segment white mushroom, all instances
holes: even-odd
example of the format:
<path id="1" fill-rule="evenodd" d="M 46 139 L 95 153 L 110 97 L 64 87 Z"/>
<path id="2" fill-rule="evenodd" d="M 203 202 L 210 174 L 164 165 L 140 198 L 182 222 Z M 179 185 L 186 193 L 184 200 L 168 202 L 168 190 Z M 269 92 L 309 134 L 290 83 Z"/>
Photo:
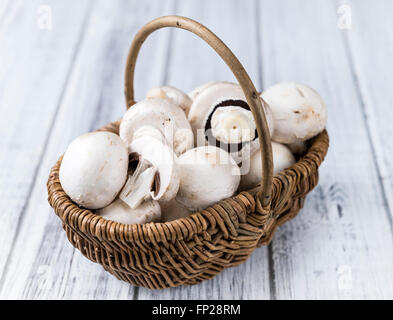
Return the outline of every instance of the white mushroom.
<path id="1" fill-rule="evenodd" d="M 193 211 L 203 209 L 225 198 L 232 196 L 237 189 L 240 181 L 240 170 L 233 158 L 225 151 L 220 148 L 212 146 L 205 146 L 192 149 L 188 151 L 179 157 L 178 161 L 180 169 L 180 187 L 176 199 L 180 204 Z"/>
<path id="2" fill-rule="evenodd" d="M 131 163 L 137 163 L 135 170 L 130 175 L 123 189 L 120 193 L 119 198 L 128 204 L 132 209 L 137 208 L 142 202 L 151 198 L 155 200 L 169 201 L 175 197 L 179 188 L 179 170 L 176 161 L 176 156 L 169 147 L 153 137 L 149 136 L 145 136 L 134 140 L 129 147 Z"/>
<path id="3" fill-rule="evenodd" d="M 289 144 L 299 140 L 304 141 L 310 139 L 325 129 L 327 118 L 327 112 L 325 104 L 320 95 L 313 89 L 305 85 L 290 82 L 288 83 L 279 83 L 265 90 L 261 95 L 262 97 L 269 105 L 273 114 L 274 122 L 274 133 L 272 137 L 273 140 L 282 143 Z"/>
<path id="4" fill-rule="evenodd" d="M 151 199 L 151 194 L 153 189 L 153 185 L 155 181 L 157 169 L 149 162 L 144 159 L 138 155 L 133 154 L 134 159 L 132 161 L 136 161 L 137 163 L 135 170 L 130 174 L 125 185 L 119 195 L 119 197 L 122 201 L 126 202 L 129 207 L 133 209 L 137 208 L 143 201 L 147 201 Z"/>
<path id="5" fill-rule="evenodd" d="M 169 145 L 175 152 L 177 156 L 193 147 L 193 134 L 189 123 L 184 113 L 181 109 L 168 99 L 149 98 L 137 103 L 127 110 L 121 121 L 119 132 L 120 137 L 129 145 L 134 139 L 135 132 L 142 127 L 150 126 L 160 131 Z"/>
<path id="6" fill-rule="evenodd" d="M 127 204 L 120 199 L 117 199 L 109 205 L 104 208 L 98 210 L 94 213 L 106 219 L 121 223 L 128 224 L 144 224 L 144 223 L 160 221 L 161 217 L 161 210 L 160 206 L 158 202 L 153 200 L 141 203 L 141 205 L 134 209 L 130 208 Z"/>
<path id="7" fill-rule="evenodd" d="M 169 201 L 163 202 L 160 201 L 159 203 L 161 207 L 161 221 L 165 222 L 170 221 L 171 221 L 189 216 L 192 212 L 185 207 L 183 206 L 174 199 Z"/>
<path id="8" fill-rule="evenodd" d="M 192 99 L 190 100 L 195 100 L 195 99 L 201 92 L 209 87 L 213 86 L 213 85 L 225 83 L 229 83 L 230 82 L 226 82 L 222 81 L 218 82 L 210 81 L 212 82 L 208 82 L 197 87 L 190 92 L 189 91 L 188 96 Z"/>
<path id="9" fill-rule="evenodd" d="M 89 209 L 96 209 L 104 207 L 110 204 L 116 197 L 126 181 L 128 165 L 128 155 L 127 148 L 123 141 L 115 134 L 107 132 L 95 132 L 82 135 L 75 139 L 68 147 L 64 155 L 60 168 L 59 176 L 62 187 L 68 196 L 79 205 Z"/>
<path id="10" fill-rule="evenodd" d="M 250 189 L 258 185 L 261 181 L 263 172 L 262 171 L 261 152 L 259 151 L 254 153 L 250 160 L 250 164 L 248 173 L 241 176 L 241 180 L 239 189 L 241 191 Z M 282 144 L 274 142 L 272 142 L 272 148 L 274 169 L 272 173 L 276 174 L 292 165 L 296 162 L 295 158 L 289 149 L 289 148 Z"/>
<path id="11" fill-rule="evenodd" d="M 147 125 L 139 128 L 134 132 L 132 139 L 135 140 L 141 137 L 146 136 L 150 136 L 160 141 L 164 144 L 166 144 L 166 140 L 164 136 L 160 130 L 152 126 Z"/>
<path id="12" fill-rule="evenodd" d="M 237 84 L 225 82 L 221 82 L 212 84 L 206 87 L 197 94 L 191 107 L 188 117 L 193 130 L 195 145 L 200 146 L 206 144 L 217 146 L 229 152 L 236 162 L 239 163 L 245 159 L 250 157 L 253 152 L 259 148 L 259 143 L 254 120 L 241 87 Z M 273 132 L 273 119 L 269 108 L 266 103 L 262 103 L 271 135 Z"/>
<path id="13" fill-rule="evenodd" d="M 168 99 L 174 103 L 174 104 L 182 109 L 186 115 L 188 114 L 192 101 L 190 97 L 185 93 L 179 89 L 176 88 L 172 86 L 162 86 L 162 87 L 150 89 L 147 93 L 146 96 L 148 98 L 153 98 Z"/>

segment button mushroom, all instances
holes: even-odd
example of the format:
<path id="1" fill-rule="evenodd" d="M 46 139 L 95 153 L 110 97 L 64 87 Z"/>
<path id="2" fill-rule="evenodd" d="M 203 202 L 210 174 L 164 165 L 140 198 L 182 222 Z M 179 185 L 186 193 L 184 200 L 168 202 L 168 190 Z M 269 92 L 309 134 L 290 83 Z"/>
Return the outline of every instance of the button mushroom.
<path id="1" fill-rule="evenodd" d="M 95 213 L 100 216 L 106 219 L 121 223 L 128 224 L 141 224 L 156 221 L 160 221 L 161 217 L 161 210 L 160 206 L 158 202 L 153 200 L 144 202 L 139 206 L 137 208 L 133 209 L 120 199 L 118 198 L 113 202 L 109 205 L 103 208 L 96 211 Z"/>
<path id="2" fill-rule="evenodd" d="M 262 176 L 261 152 L 255 152 L 252 156 L 250 160 L 250 164 L 248 173 L 241 176 L 241 180 L 239 189 L 241 191 L 250 189 L 256 186 L 260 183 Z M 273 163 L 274 167 L 273 173 L 276 174 L 292 165 L 296 162 L 295 158 L 291 152 L 288 147 L 280 143 L 272 142 Z"/>
<path id="3" fill-rule="evenodd" d="M 218 84 L 225 83 L 230 83 L 228 82 L 218 82 L 210 81 L 212 82 L 208 82 L 197 87 L 195 89 L 188 93 L 188 96 L 192 99 L 190 100 L 195 100 L 196 97 L 204 90 L 211 86 Z"/>
<path id="4" fill-rule="evenodd" d="M 136 163 L 136 168 L 130 175 L 123 189 L 120 193 L 119 198 L 125 202 L 133 209 L 137 208 L 142 202 L 151 199 L 155 200 L 168 201 L 175 197 L 179 188 L 179 170 L 176 161 L 176 156 L 169 147 L 153 137 L 149 136 L 144 136 L 134 140 L 129 146 L 130 160 L 131 165 Z"/>
<path id="5" fill-rule="evenodd" d="M 305 85 L 290 82 L 288 83 L 279 83 L 265 90 L 261 95 L 262 97 L 269 105 L 273 114 L 274 124 L 274 132 L 272 139 L 278 142 L 288 144 L 293 143 L 299 140 L 304 141 L 313 137 L 325 129 L 327 118 L 327 112 L 325 103 L 319 94 L 313 89 Z"/>
<path id="6" fill-rule="evenodd" d="M 182 205 L 175 200 L 177 199 L 172 199 L 172 200 L 165 202 L 159 202 L 161 207 L 161 221 L 165 222 L 170 221 L 171 221 L 189 216 L 192 212 Z"/>
<path id="7" fill-rule="evenodd" d="M 135 132 L 142 127 L 150 126 L 160 131 L 167 143 L 175 151 L 176 155 L 179 155 L 193 147 L 193 135 L 191 127 L 183 111 L 171 101 L 167 99 L 151 98 L 146 99 L 137 103 L 128 109 L 121 121 L 119 132 L 120 137 L 125 141 L 127 145 L 131 144 L 134 139 Z"/>
<path id="8" fill-rule="evenodd" d="M 165 144 L 166 142 L 166 140 L 164 136 L 160 130 L 152 126 L 147 125 L 139 128 L 134 132 L 132 139 L 135 140 L 141 137 L 146 136 L 150 136 L 160 141 Z"/>
<path id="9" fill-rule="evenodd" d="M 237 84 L 225 82 L 218 82 L 205 87 L 196 96 L 191 107 L 188 117 L 194 133 L 194 139 L 197 146 L 208 144 L 219 147 L 230 153 L 234 160 L 238 163 L 250 157 L 253 152 L 259 148 L 258 136 L 252 115 L 241 87 Z M 271 135 L 273 132 L 273 119 L 269 108 L 264 102 L 263 105 Z"/>
<path id="10" fill-rule="evenodd" d="M 148 98 L 153 98 L 168 99 L 183 110 L 186 116 L 188 114 L 192 101 L 190 97 L 185 93 L 179 89 L 176 88 L 172 86 L 162 86 L 162 87 L 150 89 L 147 93 L 146 96 Z"/>
<path id="11" fill-rule="evenodd" d="M 240 170 L 233 158 L 225 151 L 220 148 L 212 146 L 205 146 L 192 149 L 181 155 L 178 160 L 180 171 L 180 187 L 176 199 L 180 204 L 192 211 L 203 209 L 225 198 L 232 196 L 237 189 L 240 181 Z"/>
<path id="12" fill-rule="evenodd" d="M 128 158 L 127 148 L 123 141 L 117 135 L 107 132 L 95 132 L 82 135 L 75 139 L 68 147 L 65 153 L 60 167 L 59 178 L 63 189 L 70 198 L 79 205 L 89 209 L 96 209 L 104 207 L 110 204 L 116 197 L 123 186 L 127 178 Z"/>

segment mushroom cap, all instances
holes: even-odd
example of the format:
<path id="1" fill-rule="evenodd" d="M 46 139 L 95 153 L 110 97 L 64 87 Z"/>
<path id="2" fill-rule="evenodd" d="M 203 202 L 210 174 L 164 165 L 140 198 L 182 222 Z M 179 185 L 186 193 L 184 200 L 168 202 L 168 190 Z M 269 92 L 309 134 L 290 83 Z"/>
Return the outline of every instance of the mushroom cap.
<path id="1" fill-rule="evenodd" d="M 59 176 L 62 187 L 68 196 L 79 205 L 89 209 L 96 209 L 104 207 L 110 204 L 115 198 L 123 186 L 127 178 L 128 160 L 128 155 L 127 148 L 123 141 L 115 134 L 108 132 L 96 132 L 84 134 L 80 136 L 70 143 L 64 155 L 60 168 Z"/>
<path id="2" fill-rule="evenodd" d="M 126 143 L 128 146 L 134 139 L 134 135 L 137 130 L 144 126 L 150 126 L 160 130 L 168 144 L 170 145 L 177 155 L 178 155 L 193 147 L 193 135 L 191 127 L 183 111 L 171 101 L 167 99 L 151 98 L 147 98 L 142 101 L 137 103 L 127 110 L 121 121 L 119 131 L 119 135 Z"/>
<path id="3" fill-rule="evenodd" d="M 214 82 L 216 81 L 211 81 L 197 87 L 190 92 L 189 91 L 188 96 L 192 99 L 190 100 L 195 100 L 195 99 L 201 92 L 209 87 L 213 86 L 213 85 L 225 83 L 229 83 L 231 82 L 222 81 Z"/>
<path id="4" fill-rule="evenodd" d="M 182 109 L 186 115 L 188 114 L 192 101 L 190 97 L 185 93 L 179 89 L 175 87 L 171 86 L 162 86 L 162 87 L 150 89 L 147 93 L 146 96 L 148 98 L 153 98 L 168 99 L 174 103 L 174 104 Z"/>
<path id="5" fill-rule="evenodd" d="M 289 144 L 299 140 L 304 141 L 313 137 L 324 130 L 327 120 L 327 111 L 325 103 L 319 94 L 313 89 L 305 85 L 291 82 L 279 83 L 269 88 L 262 92 L 261 96 L 269 105 L 273 114 L 274 124 L 274 133 L 272 137 L 274 141 Z"/>
<path id="6" fill-rule="evenodd" d="M 151 163 L 156 170 L 155 191 L 151 193 L 152 198 L 155 200 L 169 201 L 175 197 L 179 188 L 180 181 L 179 176 L 179 170 L 176 156 L 170 147 L 164 144 L 160 141 L 150 136 L 144 136 L 133 141 L 129 146 L 129 153 L 136 153 L 143 159 Z"/>
<path id="7" fill-rule="evenodd" d="M 142 224 L 155 221 L 160 221 L 161 217 L 161 210 L 160 206 L 158 202 L 153 200 L 144 202 L 141 205 L 134 209 L 132 209 L 124 202 L 118 198 L 109 205 L 103 208 L 96 211 L 95 213 L 105 219 L 110 220 L 121 223 L 128 224 Z"/>
<path id="8" fill-rule="evenodd" d="M 150 136 L 162 142 L 162 143 L 166 143 L 166 139 L 165 138 L 160 130 L 152 126 L 146 125 L 147 126 L 143 126 L 134 131 L 133 140 L 137 139 L 144 136 Z"/>
<path id="9" fill-rule="evenodd" d="M 176 199 L 180 204 L 191 210 L 201 210 L 225 198 L 232 196 L 237 189 L 240 181 L 240 169 L 229 153 L 219 148 L 212 146 L 204 146 L 192 149 L 181 155 L 178 160 L 180 171 L 180 187 Z"/>
<path id="10" fill-rule="evenodd" d="M 194 135 L 194 145 L 199 146 L 206 144 L 217 145 L 214 140 L 209 137 L 207 142 L 209 122 L 217 111 L 222 108 L 240 107 L 246 109 L 252 115 L 242 89 L 238 84 L 227 82 L 219 82 L 206 87 L 196 96 L 190 109 L 188 116 Z M 246 142 L 242 144 L 241 148 L 237 146 L 228 146 L 221 143 L 219 146 L 225 150 L 230 152 L 235 161 L 239 163 L 245 158 L 249 157 L 253 152 L 259 148 L 259 139 L 255 136 L 251 142 Z M 269 128 L 270 134 L 273 135 L 273 119 L 272 114 L 268 105 L 262 101 L 262 105 L 264 109 Z"/>
<path id="11" fill-rule="evenodd" d="M 161 221 L 164 222 L 172 221 L 177 219 L 182 218 L 189 216 L 192 212 L 186 208 L 176 201 L 176 199 L 173 199 L 169 201 L 160 201 L 159 203 L 161 207 Z"/>
<path id="12" fill-rule="evenodd" d="M 258 185 L 261 181 L 263 172 L 262 174 L 261 152 L 255 152 L 250 159 L 249 168 L 249 172 L 241 176 L 241 180 L 239 190 L 247 190 L 252 188 Z M 291 152 L 288 147 L 280 143 L 272 142 L 273 163 L 274 167 L 273 172 L 274 175 L 287 168 L 294 164 L 296 161 L 294 156 Z"/>

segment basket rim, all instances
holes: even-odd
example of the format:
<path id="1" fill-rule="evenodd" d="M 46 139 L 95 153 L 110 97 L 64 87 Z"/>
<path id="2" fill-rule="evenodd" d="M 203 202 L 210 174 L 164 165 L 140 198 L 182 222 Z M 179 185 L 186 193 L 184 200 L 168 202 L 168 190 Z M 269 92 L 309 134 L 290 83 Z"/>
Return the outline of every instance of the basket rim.
<path id="1" fill-rule="evenodd" d="M 162 243 L 174 242 L 178 240 L 183 240 L 188 241 L 196 235 L 200 235 L 213 227 L 206 225 L 205 219 L 212 221 L 206 217 L 209 215 L 218 218 L 214 215 L 214 211 L 219 215 L 217 211 L 217 205 L 223 202 L 234 201 L 242 207 L 242 211 L 247 215 L 255 210 L 257 200 L 255 196 L 260 184 L 252 189 L 240 192 L 231 197 L 222 200 L 203 210 L 191 213 L 189 216 L 166 222 L 153 222 L 142 224 L 125 224 L 106 219 L 96 214 L 92 210 L 81 207 L 72 201 L 64 191 L 60 183 L 58 173 L 63 156 L 62 154 L 51 169 L 47 183 L 48 201 L 59 218 L 74 231 L 81 235 L 93 236 L 108 241 L 123 241 L 136 242 L 143 246 L 143 242 L 146 242 L 146 238 L 141 235 L 146 234 L 153 234 L 157 237 L 147 237 L 151 239 L 155 239 L 157 244 Z M 306 153 L 298 159 L 295 164 L 273 176 L 272 195 L 272 199 L 276 198 L 275 196 L 279 190 L 276 186 L 281 180 L 286 180 L 286 176 L 293 175 L 298 167 L 308 168 L 308 176 L 311 172 L 310 164 L 315 162 L 315 157 L 318 157 L 319 163 L 323 161 L 327 153 L 329 137 L 326 129 L 315 137 L 311 139 Z M 114 121 L 97 131 L 109 131 L 118 134 L 116 127 L 120 121 Z M 227 229 L 224 220 L 224 225 L 218 223 L 212 228 L 216 227 L 226 234 L 225 239 L 232 231 Z M 235 201 L 239 197 L 246 197 L 251 206 L 246 207 L 242 206 L 240 201 Z M 318 142 L 322 139 L 327 141 L 326 148 L 320 148 Z M 273 200 L 268 213 L 272 212 Z M 239 220 L 239 214 L 236 209 L 232 207 L 236 213 Z M 180 228 L 179 224 L 183 224 L 184 228 Z M 318 170 L 318 163 L 315 169 Z M 159 239 L 156 235 L 160 235 Z M 76 215 L 73 213 L 77 211 Z"/>

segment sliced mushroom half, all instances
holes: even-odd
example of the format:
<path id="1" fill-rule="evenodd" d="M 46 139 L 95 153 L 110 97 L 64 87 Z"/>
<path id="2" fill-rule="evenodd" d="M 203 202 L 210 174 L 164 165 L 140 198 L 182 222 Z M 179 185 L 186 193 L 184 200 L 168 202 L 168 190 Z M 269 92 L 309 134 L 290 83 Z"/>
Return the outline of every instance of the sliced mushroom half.
<path id="1" fill-rule="evenodd" d="M 151 136 L 144 136 L 134 140 L 129 146 L 130 163 L 133 168 L 130 172 L 128 179 L 124 187 L 118 197 L 125 202 L 133 209 L 138 207 L 144 201 L 151 199 L 155 200 L 168 201 L 175 197 L 179 188 L 179 173 L 176 161 L 176 156 L 173 152 L 170 147 Z"/>

